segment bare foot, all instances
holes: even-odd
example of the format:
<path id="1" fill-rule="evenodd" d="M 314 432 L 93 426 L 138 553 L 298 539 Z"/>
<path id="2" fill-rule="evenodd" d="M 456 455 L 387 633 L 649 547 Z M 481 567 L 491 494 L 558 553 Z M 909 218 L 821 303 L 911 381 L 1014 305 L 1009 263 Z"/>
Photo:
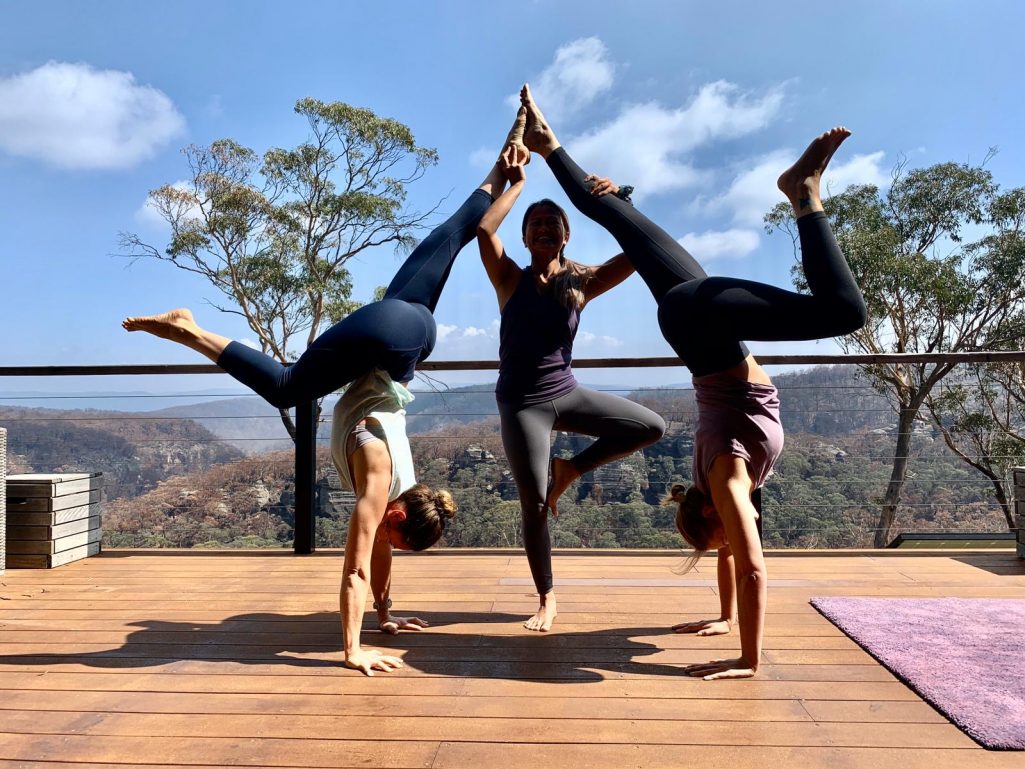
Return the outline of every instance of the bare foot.
<path id="1" fill-rule="evenodd" d="M 778 178 L 777 185 L 790 201 L 798 215 L 816 210 L 821 212 L 820 187 L 821 177 L 834 153 L 840 145 L 852 133 L 845 127 L 840 126 L 831 129 L 815 138 L 797 161 Z"/>
<path id="2" fill-rule="evenodd" d="M 123 328 L 128 331 L 145 331 L 161 338 L 182 342 L 186 338 L 195 337 L 199 329 L 190 310 L 183 308 L 179 308 L 162 314 L 147 316 L 129 317 L 122 321 Z"/>
<path id="3" fill-rule="evenodd" d="M 528 149 L 541 155 L 546 158 L 552 152 L 560 146 L 552 130 L 534 101 L 528 85 L 526 83 L 521 90 L 521 103 L 526 109 L 526 124 L 524 136 L 524 143 Z"/>
<path id="4" fill-rule="evenodd" d="M 505 142 L 502 152 L 503 156 L 510 146 L 514 149 L 514 157 L 524 164 L 529 164 L 530 160 L 530 152 L 524 144 L 524 135 L 527 117 L 527 108 L 521 105 L 517 112 L 516 117 Z"/>
<path id="5" fill-rule="evenodd" d="M 568 488 L 581 474 L 571 460 L 559 458 L 551 459 L 550 480 L 545 501 L 546 507 L 550 509 L 554 517 L 558 517 L 557 503 L 561 496 Z"/>
<path id="6" fill-rule="evenodd" d="M 541 632 L 546 632 L 550 630 L 557 615 L 557 606 L 554 592 L 549 592 L 543 597 L 542 602 L 536 614 L 524 623 L 524 627 L 529 630 Z"/>

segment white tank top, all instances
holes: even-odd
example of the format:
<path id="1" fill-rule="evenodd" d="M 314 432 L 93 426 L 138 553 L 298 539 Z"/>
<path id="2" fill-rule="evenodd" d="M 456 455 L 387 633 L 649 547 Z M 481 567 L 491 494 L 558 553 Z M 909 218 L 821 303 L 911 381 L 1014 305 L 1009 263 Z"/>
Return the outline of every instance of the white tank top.
<path id="1" fill-rule="evenodd" d="M 372 419 L 381 425 L 392 464 L 392 472 L 388 500 L 392 501 L 417 483 L 409 444 L 405 429 L 405 406 L 414 400 L 414 395 L 401 385 L 394 382 L 385 370 L 376 369 L 352 382 L 334 408 L 330 443 L 332 458 L 343 485 L 355 492 L 356 488 L 350 470 L 346 447 L 349 434 L 363 419 Z"/>

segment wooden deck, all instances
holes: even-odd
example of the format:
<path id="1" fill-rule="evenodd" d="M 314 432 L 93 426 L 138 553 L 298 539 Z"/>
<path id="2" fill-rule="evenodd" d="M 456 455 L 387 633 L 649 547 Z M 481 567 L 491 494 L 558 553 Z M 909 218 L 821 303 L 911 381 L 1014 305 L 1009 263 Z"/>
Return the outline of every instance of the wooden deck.
<path id="1" fill-rule="evenodd" d="M 683 577 L 671 571 L 682 560 L 677 554 L 579 553 L 556 556 L 560 614 L 555 633 L 529 635 L 519 624 L 536 606 L 524 557 L 518 553 L 433 553 L 395 558 L 394 592 L 397 613 L 418 613 L 433 624 L 428 632 L 365 639 L 405 656 L 405 669 L 369 678 L 341 667 L 337 598 L 341 558 L 337 552 L 297 558 L 289 554 L 113 552 L 51 571 L 12 571 L 0 576 L 0 769 L 115 766 L 378 767 L 720 767 L 724 769 L 803 767 L 894 769 L 1025 766 L 1025 754 L 984 751 L 807 605 L 814 595 L 1025 597 L 1025 564 L 1012 553 L 852 554 L 772 554 L 765 663 L 757 679 L 707 683 L 679 675 L 683 664 L 736 653 L 737 637 L 699 638 L 667 633 L 668 624 L 717 612 L 713 559 Z"/>

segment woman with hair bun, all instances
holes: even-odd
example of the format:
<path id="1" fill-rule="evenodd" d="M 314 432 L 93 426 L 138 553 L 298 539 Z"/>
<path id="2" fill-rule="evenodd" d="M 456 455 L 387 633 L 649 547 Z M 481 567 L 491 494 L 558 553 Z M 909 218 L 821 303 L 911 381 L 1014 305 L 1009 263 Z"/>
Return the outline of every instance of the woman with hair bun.
<path id="1" fill-rule="evenodd" d="M 859 288 L 829 226 L 820 197 L 820 179 L 836 149 L 851 133 L 839 126 L 816 137 L 795 164 L 781 174 L 776 184 L 792 204 L 800 237 L 803 269 L 811 294 L 799 294 L 772 286 L 731 277 L 708 277 L 696 260 L 674 239 L 631 205 L 628 194 L 609 179 L 587 174 L 565 153 L 525 85 L 520 98 L 528 113 L 524 141 L 529 150 L 542 156 L 577 209 L 606 228 L 619 244 L 657 301 L 660 330 L 693 376 L 699 418 L 694 438 L 694 489 L 674 485 L 669 497 L 679 505 L 676 526 L 697 553 L 716 548 L 722 610 L 719 619 L 675 625 L 676 632 L 726 633 L 735 622 L 740 626 L 741 656 L 687 667 L 684 672 L 707 679 L 753 677 L 760 665 L 766 597 L 766 568 L 759 535 L 758 514 L 750 495 L 764 483 L 783 447 L 777 389 L 744 344 L 744 340 L 784 341 L 833 337 L 853 332 L 867 323 L 867 308 Z"/>
<path id="2" fill-rule="evenodd" d="M 392 615 L 390 593 L 392 549 L 420 551 L 437 543 L 457 509 L 451 495 L 416 483 L 411 453 L 405 430 L 405 406 L 414 399 L 407 387 L 417 364 L 430 354 L 438 337 L 433 313 L 458 252 L 475 237 L 478 222 L 505 187 L 505 175 L 497 162 L 484 181 L 448 220 L 439 226 L 414 249 L 389 285 L 383 299 L 361 307 L 322 333 L 294 363 L 286 367 L 267 355 L 200 327 L 186 308 L 152 316 L 126 318 L 122 325 L 127 331 L 144 331 L 187 346 L 208 358 L 278 408 L 287 408 L 322 397 L 348 385 L 333 411 L 331 455 L 342 480 L 357 496 L 346 539 L 340 605 L 345 665 L 369 675 L 402 667 L 401 658 L 360 646 L 360 632 L 368 592 L 372 592 L 379 627 L 383 632 L 419 631 L 429 624 L 421 618 Z M 522 146 L 523 116 L 521 112 L 506 143 Z"/>

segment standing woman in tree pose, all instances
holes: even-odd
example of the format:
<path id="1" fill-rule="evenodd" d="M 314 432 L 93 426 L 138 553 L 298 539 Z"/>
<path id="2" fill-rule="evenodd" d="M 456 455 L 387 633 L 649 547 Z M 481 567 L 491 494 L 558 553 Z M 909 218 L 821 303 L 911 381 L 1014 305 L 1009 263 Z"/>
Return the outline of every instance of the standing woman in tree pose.
<path id="1" fill-rule="evenodd" d="M 526 147 L 543 156 L 576 208 L 612 233 L 654 295 L 662 334 L 693 374 L 698 413 L 694 453 L 694 488 L 674 486 L 669 494 L 679 505 L 675 523 L 682 534 L 698 553 L 717 548 L 721 618 L 674 626 L 676 632 L 725 633 L 739 619 L 741 657 L 686 667 L 686 673 L 708 679 L 749 677 L 756 673 L 761 655 L 766 595 L 766 570 L 751 493 L 764 483 L 783 447 L 777 390 L 742 340 L 806 340 L 852 333 L 867 322 L 867 310 L 862 294 L 832 233 L 820 199 L 820 178 L 836 149 L 851 133 L 840 126 L 816 137 L 796 163 L 779 176 L 778 185 L 793 207 L 800 236 L 804 274 L 812 294 L 799 294 L 764 284 L 728 277 L 709 277 L 681 245 L 617 194 L 620 188 L 608 179 L 585 174 L 560 145 L 525 86 L 520 98 L 527 108 Z"/>
<path id="2" fill-rule="evenodd" d="M 509 146 L 502 159 L 511 186 L 495 202 L 478 224 L 478 240 L 483 264 L 496 293 L 501 315 L 499 376 L 496 391 L 503 443 L 521 502 L 524 543 L 531 572 L 541 602 L 538 611 L 523 624 L 528 630 L 549 631 L 557 614 L 547 517 L 548 509 L 558 516 L 557 500 L 573 481 L 592 469 L 625 456 L 660 439 L 666 428 L 661 416 L 627 399 L 578 386 L 571 369 L 572 347 L 582 310 L 591 300 L 624 281 L 634 270 L 623 253 L 594 268 L 570 261 L 564 254 L 570 235 L 567 214 L 551 200 L 539 200 L 528 207 L 521 227 L 523 242 L 530 254 L 530 264 L 523 269 L 508 256 L 497 231 L 523 190 L 528 151 Z M 553 428 L 596 436 L 596 440 L 572 459 L 551 458 L 550 438 Z"/>
<path id="3" fill-rule="evenodd" d="M 144 331 L 195 349 L 280 409 L 322 397 L 349 384 L 334 410 L 331 440 L 332 458 L 342 480 L 357 496 L 346 540 L 340 604 L 345 665 L 371 675 L 403 666 L 400 658 L 360 647 L 360 632 L 368 590 L 372 591 L 380 630 L 394 634 L 401 630 L 419 631 L 429 623 L 419 618 L 390 615 L 391 548 L 422 551 L 441 539 L 446 521 L 455 515 L 456 506 L 448 491 L 434 491 L 416 481 L 405 425 L 405 406 L 414 398 L 407 388 L 417 365 L 431 353 L 437 337 L 433 313 L 459 250 L 476 236 L 477 223 L 505 187 L 505 176 L 497 163 L 487 177 L 454 214 L 418 245 L 395 275 L 382 300 L 361 307 L 320 335 L 293 365 L 285 366 L 254 349 L 198 327 L 187 308 L 147 317 L 128 317 L 122 324 L 127 331 Z M 522 114 L 516 134 L 522 137 Z"/>

